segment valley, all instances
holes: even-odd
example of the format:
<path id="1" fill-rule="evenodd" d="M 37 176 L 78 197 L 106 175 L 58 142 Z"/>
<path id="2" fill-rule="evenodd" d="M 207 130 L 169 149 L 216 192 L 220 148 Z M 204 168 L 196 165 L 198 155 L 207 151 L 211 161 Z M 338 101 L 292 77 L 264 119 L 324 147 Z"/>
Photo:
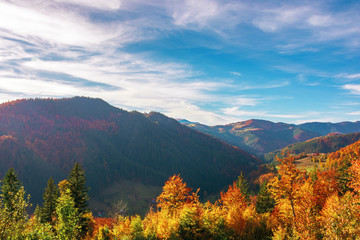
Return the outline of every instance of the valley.
<path id="1" fill-rule="evenodd" d="M 251 120 L 223 126 L 209 127 L 184 121 L 178 121 L 156 112 L 145 113 L 131 112 L 116 108 L 100 99 L 76 97 L 63 99 L 24 99 L 0 105 L 0 162 L 4 185 L 13 184 L 7 179 L 16 179 L 15 190 L 20 197 L 18 201 L 25 197 L 22 185 L 31 198 L 23 203 L 19 209 L 24 208 L 43 219 L 51 195 L 56 201 L 56 209 L 47 214 L 57 214 L 54 219 L 62 218 L 60 207 L 68 206 L 63 204 L 80 204 L 73 211 L 78 211 L 78 222 L 83 221 L 84 226 L 92 226 L 93 230 L 85 229 L 72 234 L 89 234 L 93 236 L 120 236 L 135 239 L 138 233 L 146 240 L 153 234 L 159 239 L 168 239 L 171 234 L 182 236 L 195 234 L 197 230 L 192 227 L 183 228 L 181 224 L 197 222 L 202 232 L 198 234 L 216 239 L 222 234 L 230 238 L 265 239 L 273 235 L 281 236 L 281 232 L 274 231 L 272 225 L 265 224 L 266 219 L 276 219 L 277 227 L 287 227 L 282 222 L 289 218 L 299 221 L 317 216 L 328 216 L 320 210 L 329 208 L 328 203 L 337 193 L 350 194 L 356 190 L 357 162 L 359 151 L 360 133 L 328 133 L 328 131 L 357 131 L 358 122 L 330 124 L 313 123 L 322 131 L 312 132 L 311 123 L 306 124 L 307 130 L 301 126 L 260 120 Z M 34 224 L 41 228 L 41 223 L 34 223 L 34 216 L 30 222 L 25 210 L 22 222 L 16 221 L 30 232 L 34 231 Z M 293 225 L 293 236 L 301 236 L 310 228 L 306 225 Z M 303 203 L 293 202 L 292 212 L 278 215 L 277 211 L 289 211 L 287 205 L 294 197 Z M 327 221 L 323 221 L 318 225 L 312 225 L 309 231 L 322 231 Z M 313 208 L 313 212 L 301 215 L 304 209 Z M 44 235 L 52 238 L 53 232 L 45 230 Z M 59 220 L 52 223 L 57 229 L 61 227 Z M 349 201 L 357 203 L 358 197 L 351 197 Z M 267 152 L 284 144 L 285 148 Z M 49 195 L 42 200 L 43 189 Z M 318 199 L 312 203 L 304 201 L 311 198 Z M 243 145 L 251 154 L 238 147 Z M 73 194 L 81 194 L 82 198 L 75 198 Z M 48 178 L 54 179 L 53 183 L 48 182 L 45 189 Z M 31 203 L 40 205 L 35 210 Z M 83 189 L 77 193 L 73 187 Z M 8 187 L 1 187 L 4 194 Z M 3 196 L 4 205 L 9 204 Z M 52 183 L 59 186 L 50 188 Z M 263 160 L 254 156 L 264 156 Z M 3 212 L 8 208 L 0 208 Z M 348 173 L 354 177 L 348 178 Z M 157 227 L 166 224 L 164 228 Z"/>

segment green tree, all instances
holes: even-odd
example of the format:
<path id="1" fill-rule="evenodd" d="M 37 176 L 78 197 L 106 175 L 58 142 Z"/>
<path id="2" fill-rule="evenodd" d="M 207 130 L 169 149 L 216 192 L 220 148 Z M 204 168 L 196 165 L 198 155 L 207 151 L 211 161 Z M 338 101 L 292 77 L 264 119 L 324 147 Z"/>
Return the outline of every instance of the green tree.
<path id="1" fill-rule="evenodd" d="M 26 209 L 29 205 L 29 196 L 25 200 L 25 192 L 22 186 L 15 192 L 17 193 L 10 198 L 6 204 L 1 200 L 5 199 L 0 199 L 0 239 L 24 239 L 24 231 L 28 217 Z"/>
<path id="2" fill-rule="evenodd" d="M 60 192 L 59 194 L 59 190 L 57 187 L 54 183 L 54 181 L 52 177 L 48 180 L 43 197 L 44 203 L 39 212 L 39 216 L 42 223 L 49 223 L 54 226 L 54 221 L 56 214 L 56 209 L 57 199 L 59 198 Z"/>
<path id="3" fill-rule="evenodd" d="M 21 186 L 21 184 L 17 177 L 15 172 L 13 168 L 10 168 L 5 175 L 1 189 L 2 192 L 1 195 L 2 200 L 4 208 L 10 213 L 14 211 L 15 209 L 14 202 L 13 200 L 18 192 Z"/>
<path id="4" fill-rule="evenodd" d="M 81 234 L 83 236 L 85 236 L 88 230 L 89 224 L 89 218 L 86 216 L 89 211 L 88 208 L 88 199 L 89 201 L 88 192 L 88 187 L 86 187 L 86 179 L 85 172 L 82 168 L 80 164 L 76 162 L 72 170 L 71 171 L 67 181 L 67 186 L 70 191 L 70 194 L 73 199 L 75 208 L 77 209 L 80 218 Z"/>
<path id="5" fill-rule="evenodd" d="M 249 186 L 247 181 L 244 176 L 242 170 L 239 177 L 238 175 L 238 180 L 236 181 L 236 185 L 241 191 L 241 192 L 247 199 L 248 201 L 249 195 Z"/>
<path id="6" fill-rule="evenodd" d="M 256 211 L 259 213 L 263 213 L 271 211 L 275 206 L 275 201 L 271 194 L 268 190 L 267 184 L 265 183 L 260 186 L 260 190 L 257 197 L 256 206 Z"/>
<path id="7" fill-rule="evenodd" d="M 70 189 L 64 189 L 64 191 L 61 191 L 61 195 L 58 200 L 58 203 L 56 207 L 56 213 L 58 217 L 55 227 L 57 234 L 58 238 L 62 240 L 67 240 L 80 239 L 81 231 L 79 210 L 75 207 L 75 203 L 71 195 Z"/>
<path id="8" fill-rule="evenodd" d="M 15 171 L 11 168 L 5 175 L 1 189 L 0 210 L 0 239 L 7 239 L 11 236 L 11 239 L 21 239 L 24 235 L 24 231 L 28 216 L 26 209 L 29 205 L 29 201 L 30 195 L 25 199 L 25 192 L 24 188 L 21 184 L 16 175 Z"/>

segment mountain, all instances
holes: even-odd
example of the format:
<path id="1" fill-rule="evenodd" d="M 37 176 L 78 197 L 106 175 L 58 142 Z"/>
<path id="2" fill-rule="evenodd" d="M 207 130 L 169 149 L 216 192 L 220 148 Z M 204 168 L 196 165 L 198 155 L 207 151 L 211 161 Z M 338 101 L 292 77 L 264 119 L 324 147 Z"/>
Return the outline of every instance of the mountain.
<path id="1" fill-rule="evenodd" d="M 305 141 L 318 136 L 321 134 L 310 131 L 301 129 L 295 125 L 282 123 L 274 123 L 269 121 L 252 119 L 247 121 L 239 122 L 226 125 L 220 125 L 212 127 L 196 123 L 185 123 L 185 125 L 202 132 L 218 138 L 228 143 L 241 148 L 254 154 L 265 153 L 284 147 L 292 143 Z"/>
<path id="2" fill-rule="evenodd" d="M 190 122 L 186 120 L 180 120 L 180 123 L 192 128 L 220 139 L 227 143 L 228 143 L 243 149 L 253 154 L 261 156 L 265 153 L 271 152 L 275 150 L 283 148 L 291 144 L 307 141 L 316 137 L 324 136 L 331 133 L 340 133 L 344 134 L 349 133 L 360 132 L 360 122 L 321 123 L 317 122 L 308 123 L 296 125 L 294 124 L 278 123 L 262 120 L 254 119 L 225 125 L 209 126 L 198 123 Z"/>
<path id="3" fill-rule="evenodd" d="M 350 166 L 352 161 L 358 160 L 360 157 L 360 140 L 359 140 L 335 152 L 328 154 L 326 163 L 325 164 L 326 167 L 331 168 L 339 169 L 341 170 L 346 169 Z M 345 175 L 349 174 L 345 172 Z"/>
<path id="4" fill-rule="evenodd" d="M 330 123 L 326 123 L 314 122 L 306 123 L 298 125 L 298 127 L 305 130 L 317 132 L 323 136 L 328 134 L 331 133 L 339 133 L 344 134 L 349 133 L 360 132 L 360 121 L 356 121 L 358 122 L 350 122 Z"/>
<path id="5" fill-rule="evenodd" d="M 340 149 L 360 140 L 360 133 L 356 133 L 342 134 L 331 133 L 324 137 L 319 137 L 303 142 L 290 145 L 282 149 L 269 153 L 265 154 L 265 160 L 269 160 L 273 159 L 276 155 L 280 154 L 283 152 L 288 152 L 296 154 L 305 153 L 329 153 L 337 151 Z"/>
<path id="6" fill-rule="evenodd" d="M 259 163 L 258 159 L 242 150 L 180 124 L 175 120 L 158 113 L 142 114 L 136 111 L 130 112 L 116 108 L 100 99 L 77 97 L 64 99 L 26 99 L 0 104 L 0 173 L 2 177 L 11 166 L 15 169 L 25 188 L 31 195 L 34 202 L 40 202 L 47 179 L 52 175 L 56 181 L 66 178 L 74 163 L 79 162 L 85 169 L 91 196 L 104 203 L 100 192 L 110 185 L 124 181 L 138 182 L 145 185 L 162 186 L 168 177 L 174 174 L 180 174 L 189 185 L 196 188 L 200 187 L 203 193 L 215 193 L 232 182 L 242 170 L 245 174 L 255 169 Z"/>

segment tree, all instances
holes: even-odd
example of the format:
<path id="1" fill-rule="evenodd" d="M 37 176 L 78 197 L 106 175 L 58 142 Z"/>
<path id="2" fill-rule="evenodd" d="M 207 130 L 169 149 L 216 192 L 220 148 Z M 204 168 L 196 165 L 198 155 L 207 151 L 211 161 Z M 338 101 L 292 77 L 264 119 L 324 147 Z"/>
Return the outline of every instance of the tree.
<path id="1" fill-rule="evenodd" d="M 76 162 L 74 166 L 69 175 L 66 185 L 70 192 L 70 196 L 71 196 L 74 202 L 74 206 L 77 210 L 80 217 L 81 234 L 84 236 L 88 230 L 89 220 L 86 216 L 89 211 L 88 208 L 88 198 L 89 200 L 88 191 L 88 187 L 86 187 L 86 181 L 85 172 L 82 168 L 80 164 Z"/>
<path id="2" fill-rule="evenodd" d="M 286 157 L 282 159 L 276 159 L 280 162 L 278 171 L 279 175 L 271 179 L 268 185 L 270 193 L 271 193 L 276 203 L 275 209 L 272 213 L 273 222 L 276 229 L 273 235 L 279 239 L 285 236 L 294 237 L 296 236 L 300 217 L 301 213 L 300 209 L 302 205 L 301 203 L 304 199 L 304 189 L 302 188 L 306 180 L 306 173 L 297 169 L 294 163 L 294 157 Z"/>
<path id="3" fill-rule="evenodd" d="M 240 189 L 242 194 L 247 198 L 249 193 L 249 186 L 247 181 L 244 176 L 242 170 L 239 177 L 238 175 L 238 180 L 236 182 L 236 187 Z"/>
<path id="4" fill-rule="evenodd" d="M 54 226 L 54 221 L 56 209 L 57 199 L 58 199 L 60 194 L 59 190 L 51 177 L 48 181 L 47 186 L 43 195 L 43 201 L 44 199 L 43 207 L 41 207 L 39 214 L 42 223 L 49 223 Z"/>
<path id="5" fill-rule="evenodd" d="M 242 235 L 246 226 L 246 220 L 244 217 L 244 212 L 247 206 L 246 199 L 244 195 L 237 186 L 235 181 L 232 186 L 231 184 L 228 189 L 226 193 L 220 192 L 220 198 L 219 202 L 224 210 L 225 217 L 224 217 L 226 225 L 236 232 L 238 237 Z"/>
<path id="6" fill-rule="evenodd" d="M 75 202 L 71 196 L 71 192 L 70 189 L 64 189 L 64 191 L 61 191 L 61 195 L 58 200 L 58 203 L 56 207 L 56 213 L 58 217 L 55 227 L 57 234 L 60 239 L 66 240 L 79 239 L 81 235 L 80 215 L 78 210 L 75 206 Z"/>
<path id="7" fill-rule="evenodd" d="M 256 211 L 259 213 L 263 213 L 267 212 L 272 211 L 275 206 L 275 201 L 274 199 L 271 195 L 269 191 L 266 183 L 264 183 L 260 186 L 260 190 L 257 197 L 256 206 Z"/>
<path id="8" fill-rule="evenodd" d="M 168 181 L 164 185 L 162 193 L 158 197 L 157 199 L 158 207 L 165 210 L 165 209 L 170 211 L 171 212 L 178 209 L 184 205 L 185 203 L 195 201 L 194 197 L 198 193 L 194 194 L 191 192 L 191 188 L 187 187 L 185 182 L 183 182 L 183 180 L 179 175 L 175 175 L 171 177 L 170 177 Z"/>
<path id="9" fill-rule="evenodd" d="M 3 180 L 3 184 L 1 188 L 2 192 L 1 196 L 2 198 L 4 208 L 6 208 L 9 213 L 13 212 L 15 209 L 14 202 L 13 200 L 18 192 L 21 186 L 21 184 L 17 177 L 15 172 L 13 168 L 10 168 L 5 175 L 5 176 Z"/>
<path id="10" fill-rule="evenodd" d="M 338 194 L 335 194 L 328 198 L 323 209 L 321 213 L 320 219 L 322 224 L 322 232 L 325 239 L 359 239 L 360 233 L 360 202 L 354 197 L 352 193 L 348 192 L 343 196 L 338 196 Z"/>
<path id="11" fill-rule="evenodd" d="M 29 205 L 29 196 L 25 200 L 25 192 L 22 186 L 15 192 L 17 193 L 10 198 L 8 203 L 4 204 L 0 198 L 0 239 L 24 239 L 24 231 L 26 223 L 28 217 L 26 209 Z"/>
<path id="12" fill-rule="evenodd" d="M 277 159 L 280 163 L 278 172 L 279 176 L 272 179 L 269 184 L 270 188 L 270 191 L 274 198 L 277 204 L 281 203 L 283 201 L 289 201 L 291 207 L 291 211 L 293 219 L 296 219 L 295 206 L 299 201 L 302 194 L 300 190 L 301 187 L 305 181 L 305 173 L 296 168 L 294 161 L 294 157 L 286 157 L 283 159 Z"/>
<path id="13" fill-rule="evenodd" d="M 79 213 L 84 213 L 88 211 L 88 199 L 89 201 L 88 192 L 88 187 L 86 187 L 86 179 L 85 172 L 82 168 L 80 164 L 76 162 L 67 180 L 68 182 L 68 187 L 74 200 L 75 206 L 79 211 Z"/>

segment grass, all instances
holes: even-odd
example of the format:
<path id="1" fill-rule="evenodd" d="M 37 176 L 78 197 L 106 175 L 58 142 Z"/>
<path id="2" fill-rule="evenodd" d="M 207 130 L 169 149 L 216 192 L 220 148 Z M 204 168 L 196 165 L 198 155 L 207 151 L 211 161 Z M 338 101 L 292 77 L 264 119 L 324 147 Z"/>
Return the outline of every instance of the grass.
<path id="1" fill-rule="evenodd" d="M 315 168 L 319 168 L 321 167 L 321 163 L 319 163 L 319 161 L 314 162 L 312 159 L 312 157 L 304 157 L 306 158 L 299 159 L 294 162 L 297 168 L 299 169 L 308 171 L 308 172 L 314 169 Z"/>

